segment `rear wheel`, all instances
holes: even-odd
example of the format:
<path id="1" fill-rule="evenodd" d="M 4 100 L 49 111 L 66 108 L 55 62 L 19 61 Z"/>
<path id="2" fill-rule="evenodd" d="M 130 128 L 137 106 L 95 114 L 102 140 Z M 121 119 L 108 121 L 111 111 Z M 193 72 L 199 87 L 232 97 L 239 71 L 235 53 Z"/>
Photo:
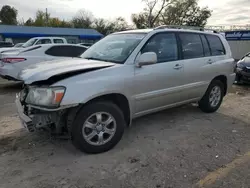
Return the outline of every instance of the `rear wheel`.
<path id="1" fill-rule="evenodd" d="M 218 80 L 213 80 L 215 81 L 212 81 L 207 90 L 205 94 L 201 100 L 199 102 L 199 106 L 202 111 L 207 113 L 211 113 L 217 111 L 221 104 L 224 96 L 224 88 L 225 88 L 223 83 L 222 82 Z"/>
<path id="2" fill-rule="evenodd" d="M 72 131 L 72 140 L 74 145 L 82 151 L 88 153 L 100 153 L 109 150 L 115 146 L 119 142 L 122 137 L 124 131 L 125 123 L 123 115 L 119 107 L 114 104 L 110 102 L 94 102 L 96 103 L 91 103 L 86 106 L 84 106 L 78 114 L 73 124 Z"/>

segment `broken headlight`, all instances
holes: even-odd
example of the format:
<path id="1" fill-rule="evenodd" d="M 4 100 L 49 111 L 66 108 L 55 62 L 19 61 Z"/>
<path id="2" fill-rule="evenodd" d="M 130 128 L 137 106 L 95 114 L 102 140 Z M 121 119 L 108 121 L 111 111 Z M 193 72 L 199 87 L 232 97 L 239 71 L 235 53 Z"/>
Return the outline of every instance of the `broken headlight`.
<path id="1" fill-rule="evenodd" d="M 25 89 L 21 90 L 19 97 L 20 95 L 20 102 L 23 103 L 24 102 L 26 98 L 28 93 L 28 89 L 27 88 L 23 88 Z"/>
<path id="2" fill-rule="evenodd" d="M 30 88 L 28 94 L 26 98 L 26 103 L 38 106 L 51 107 L 58 107 L 60 104 L 63 98 L 65 92 L 65 88 L 63 87 L 54 87 L 42 88 L 44 87 L 39 88 L 33 87 L 34 88 Z"/>

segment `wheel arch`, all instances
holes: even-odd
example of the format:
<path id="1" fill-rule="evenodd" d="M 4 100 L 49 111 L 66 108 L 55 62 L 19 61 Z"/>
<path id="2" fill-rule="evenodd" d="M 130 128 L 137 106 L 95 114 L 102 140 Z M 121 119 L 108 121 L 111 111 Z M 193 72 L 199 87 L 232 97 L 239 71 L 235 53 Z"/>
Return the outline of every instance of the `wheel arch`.
<path id="1" fill-rule="evenodd" d="M 220 76 L 216 76 L 211 82 L 215 80 L 218 80 L 222 82 L 224 86 L 224 97 L 227 93 L 228 86 L 227 83 L 227 77 L 224 75 L 218 75 Z"/>
<path id="2" fill-rule="evenodd" d="M 108 101 L 112 102 L 118 106 L 121 110 L 123 114 L 127 125 L 129 126 L 131 123 L 131 116 L 132 118 L 131 111 L 131 106 L 128 99 L 125 95 L 118 93 L 110 93 L 108 94 L 104 94 L 99 96 L 95 96 L 95 97 L 90 99 L 85 103 L 81 105 L 85 105 L 89 104 L 93 102 L 102 101 Z"/>

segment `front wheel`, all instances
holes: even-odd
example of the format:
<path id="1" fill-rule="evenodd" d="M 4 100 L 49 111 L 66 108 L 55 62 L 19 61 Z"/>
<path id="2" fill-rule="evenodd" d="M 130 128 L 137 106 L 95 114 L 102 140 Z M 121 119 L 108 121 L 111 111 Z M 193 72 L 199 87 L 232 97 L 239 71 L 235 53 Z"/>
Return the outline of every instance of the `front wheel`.
<path id="1" fill-rule="evenodd" d="M 122 113 L 118 106 L 110 102 L 95 102 L 87 105 L 82 108 L 78 114 L 73 124 L 72 131 L 72 140 L 74 145 L 82 151 L 88 153 L 99 153 L 107 151 L 114 147 L 118 143 L 122 137 L 124 131 L 125 125 L 125 121 Z"/>
<path id="2" fill-rule="evenodd" d="M 207 90 L 205 94 L 201 100 L 199 102 L 199 106 L 202 111 L 207 113 L 211 113 L 217 111 L 221 104 L 224 96 L 224 85 L 221 81 L 217 80 L 213 80 L 215 81 L 212 81 Z"/>

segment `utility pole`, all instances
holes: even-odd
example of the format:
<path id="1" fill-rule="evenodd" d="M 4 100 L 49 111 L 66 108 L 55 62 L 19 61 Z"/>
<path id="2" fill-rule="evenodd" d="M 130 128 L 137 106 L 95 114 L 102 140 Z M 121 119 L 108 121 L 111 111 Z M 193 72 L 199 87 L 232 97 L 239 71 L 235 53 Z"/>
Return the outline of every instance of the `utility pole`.
<path id="1" fill-rule="evenodd" d="M 46 16 L 45 14 L 46 18 L 46 26 L 48 26 L 48 12 L 46 7 Z"/>

